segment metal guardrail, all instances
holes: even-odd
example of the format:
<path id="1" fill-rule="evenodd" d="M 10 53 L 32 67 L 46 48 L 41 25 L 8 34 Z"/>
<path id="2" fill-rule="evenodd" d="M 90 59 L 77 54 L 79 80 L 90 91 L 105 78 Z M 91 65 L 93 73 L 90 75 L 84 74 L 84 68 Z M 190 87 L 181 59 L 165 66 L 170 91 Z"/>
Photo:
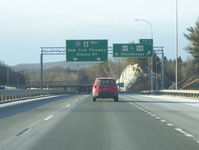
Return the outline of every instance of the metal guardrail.
<path id="1" fill-rule="evenodd" d="M 0 90 L 0 102 L 9 101 L 17 100 L 22 99 L 30 98 L 38 96 L 45 96 L 51 94 L 71 94 L 75 92 L 73 92 L 62 90 Z"/>
<path id="2" fill-rule="evenodd" d="M 170 95 L 177 96 L 190 97 L 199 98 L 199 90 L 154 90 L 152 91 L 143 91 L 140 93 L 145 94 L 149 94 L 164 95 Z"/>

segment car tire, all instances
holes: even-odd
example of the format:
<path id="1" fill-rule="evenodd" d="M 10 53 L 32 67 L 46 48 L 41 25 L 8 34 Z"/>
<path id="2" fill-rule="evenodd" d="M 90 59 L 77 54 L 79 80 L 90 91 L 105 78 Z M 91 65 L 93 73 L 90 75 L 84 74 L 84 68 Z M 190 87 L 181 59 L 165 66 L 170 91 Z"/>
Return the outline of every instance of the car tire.
<path id="1" fill-rule="evenodd" d="M 115 100 L 113 101 L 118 102 L 118 96 L 113 99 Z"/>
<path id="2" fill-rule="evenodd" d="M 96 102 L 96 98 L 94 96 L 93 98 L 93 102 Z"/>

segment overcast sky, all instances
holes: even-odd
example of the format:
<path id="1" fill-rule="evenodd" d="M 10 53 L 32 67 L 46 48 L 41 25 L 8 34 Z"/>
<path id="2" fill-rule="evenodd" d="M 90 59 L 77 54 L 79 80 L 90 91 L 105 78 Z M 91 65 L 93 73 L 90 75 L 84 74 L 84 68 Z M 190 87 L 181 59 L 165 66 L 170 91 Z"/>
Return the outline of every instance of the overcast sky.
<path id="1" fill-rule="evenodd" d="M 146 38 L 151 38 L 151 29 L 149 23 L 142 21 L 133 21 L 136 19 L 144 19 L 148 21 L 152 24 L 153 30 L 154 46 L 164 46 L 165 56 L 170 59 L 175 59 L 176 23 L 176 0 L 0 0 L 0 60 L 9 65 L 14 65 L 24 63 L 39 63 L 41 50 L 40 47 L 65 47 L 65 41 L 68 39 L 108 39 L 109 45 L 110 47 L 114 43 L 126 43 L 134 41 L 137 42 L 141 39 Z M 186 29 L 191 26 L 194 26 L 199 16 L 199 0 L 178 0 L 179 22 L 179 55 L 185 60 L 187 59 L 188 53 L 183 49 L 189 42 L 184 38 L 183 33 L 188 33 Z M 65 61 L 65 56 L 44 56 L 44 62 Z"/>

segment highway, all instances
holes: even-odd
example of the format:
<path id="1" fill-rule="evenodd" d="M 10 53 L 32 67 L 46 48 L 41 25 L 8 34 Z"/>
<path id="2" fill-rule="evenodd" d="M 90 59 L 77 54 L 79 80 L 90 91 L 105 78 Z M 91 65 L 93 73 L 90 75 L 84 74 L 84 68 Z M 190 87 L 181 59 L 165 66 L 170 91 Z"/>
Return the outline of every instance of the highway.
<path id="1" fill-rule="evenodd" d="M 119 102 L 114 102 L 113 99 L 99 99 L 95 102 L 92 101 L 92 95 L 59 95 L 25 100 L 0 104 L 0 150 L 85 150 L 199 150 L 199 100 L 176 97 L 164 96 L 129 94 L 119 94 Z"/>

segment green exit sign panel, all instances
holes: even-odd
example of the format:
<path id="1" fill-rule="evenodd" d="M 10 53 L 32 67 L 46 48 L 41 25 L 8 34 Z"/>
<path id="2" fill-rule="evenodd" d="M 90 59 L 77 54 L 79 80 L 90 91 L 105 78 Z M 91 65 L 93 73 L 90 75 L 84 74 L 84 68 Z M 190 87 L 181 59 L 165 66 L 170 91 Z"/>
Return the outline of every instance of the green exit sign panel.
<path id="1" fill-rule="evenodd" d="M 113 57 L 152 57 L 153 44 L 152 43 L 150 44 L 113 44 Z"/>
<path id="2" fill-rule="evenodd" d="M 69 61 L 108 61 L 108 40 L 67 40 L 66 43 L 66 60 Z"/>
<path id="3" fill-rule="evenodd" d="M 146 43 L 150 44 L 153 43 L 153 39 L 140 39 L 139 42 L 140 40 L 140 44 L 148 44 Z"/>
<path id="4" fill-rule="evenodd" d="M 118 86 L 120 87 L 124 87 L 124 83 L 119 83 Z"/>

